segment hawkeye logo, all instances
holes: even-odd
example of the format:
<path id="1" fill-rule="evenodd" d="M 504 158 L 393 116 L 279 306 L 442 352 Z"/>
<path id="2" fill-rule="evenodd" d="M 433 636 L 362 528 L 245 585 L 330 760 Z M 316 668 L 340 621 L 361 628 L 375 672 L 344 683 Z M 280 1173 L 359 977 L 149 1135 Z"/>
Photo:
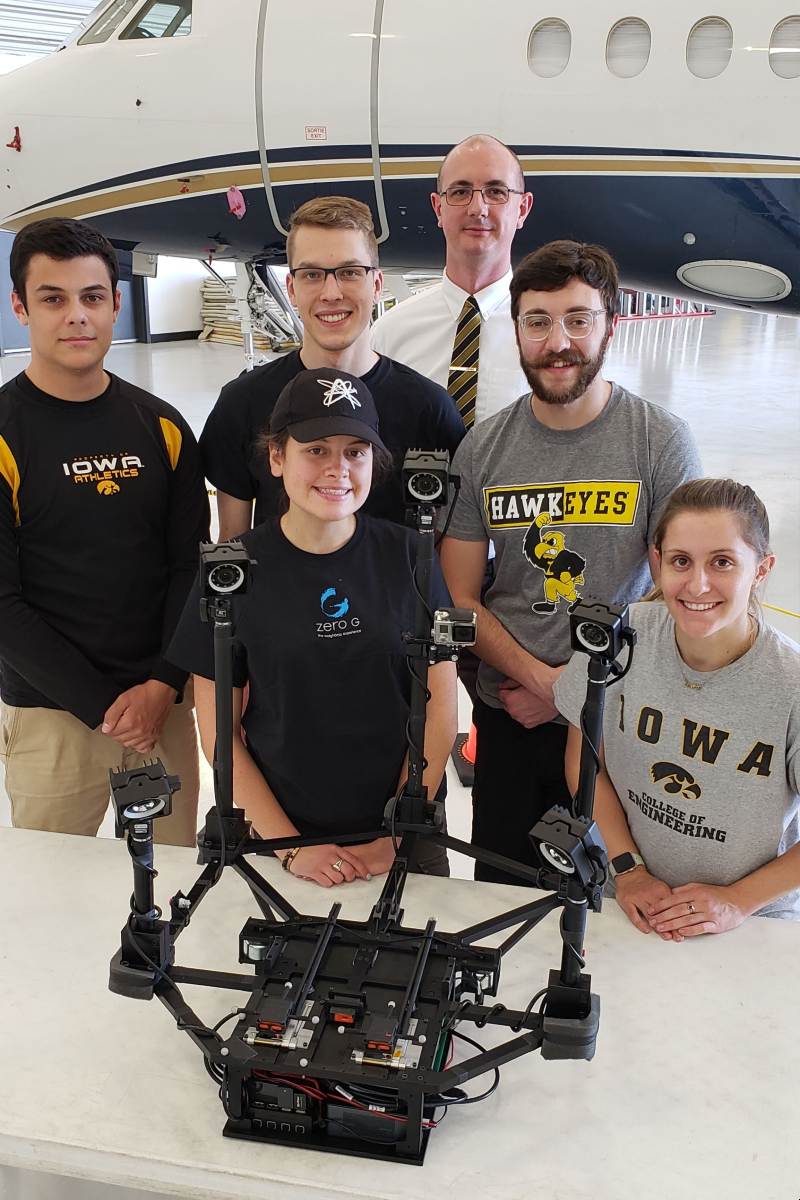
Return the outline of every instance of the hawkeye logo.
<path id="1" fill-rule="evenodd" d="M 679 795 L 688 800 L 698 800 L 701 795 L 701 788 L 691 773 L 681 766 L 668 762 L 655 762 L 650 769 L 651 776 L 654 782 L 660 784 L 669 795 Z"/>
<path id="2" fill-rule="evenodd" d="M 64 473 L 76 485 L 94 484 L 99 494 L 106 496 L 117 494 L 120 490 L 119 479 L 137 478 L 144 465 L 139 457 L 134 455 L 112 455 L 81 459 L 74 459 L 70 462 L 61 463 Z"/>
<path id="3" fill-rule="evenodd" d="M 362 633 L 360 619 L 356 616 L 348 616 L 350 609 L 350 600 L 346 597 L 337 600 L 337 591 L 333 586 L 322 591 L 320 598 L 320 607 L 323 613 L 329 619 L 315 623 L 318 638 L 330 639 Z"/>
<path id="4" fill-rule="evenodd" d="M 570 481 L 570 482 L 489 487 L 483 489 L 485 510 L 489 527 L 494 529 L 513 528 L 531 525 L 539 516 L 546 515 L 551 523 L 567 525 L 603 525 L 630 526 L 634 524 L 641 488 L 641 481 Z"/>

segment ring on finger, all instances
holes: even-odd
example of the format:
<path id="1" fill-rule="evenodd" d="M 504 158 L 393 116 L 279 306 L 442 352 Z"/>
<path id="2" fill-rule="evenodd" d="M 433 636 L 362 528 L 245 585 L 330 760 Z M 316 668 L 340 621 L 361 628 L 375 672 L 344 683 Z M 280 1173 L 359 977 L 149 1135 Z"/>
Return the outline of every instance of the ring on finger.
<path id="1" fill-rule="evenodd" d="M 337 872 L 342 873 L 343 860 L 339 857 L 332 865 L 332 869 L 336 870 Z"/>
<path id="2" fill-rule="evenodd" d="M 688 902 L 688 908 L 689 914 L 693 915 L 694 914 L 696 910 L 694 905 L 692 902 Z"/>

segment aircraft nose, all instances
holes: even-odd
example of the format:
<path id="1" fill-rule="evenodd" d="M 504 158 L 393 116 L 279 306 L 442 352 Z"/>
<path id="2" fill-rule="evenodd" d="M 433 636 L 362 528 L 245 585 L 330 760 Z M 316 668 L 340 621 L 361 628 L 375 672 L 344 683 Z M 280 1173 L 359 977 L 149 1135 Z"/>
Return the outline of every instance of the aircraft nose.
<path id="1" fill-rule="evenodd" d="M 15 71 L 5 76 L 0 76 L 0 225 L 25 204 L 24 185 L 24 138 L 22 117 L 14 111 L 16 94 L 13 84 Z"/>

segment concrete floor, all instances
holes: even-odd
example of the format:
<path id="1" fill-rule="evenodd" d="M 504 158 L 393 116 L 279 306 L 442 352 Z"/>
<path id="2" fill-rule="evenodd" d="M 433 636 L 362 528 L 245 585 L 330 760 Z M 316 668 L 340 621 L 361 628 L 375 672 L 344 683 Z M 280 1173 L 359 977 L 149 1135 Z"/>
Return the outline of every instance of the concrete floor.
<path id="1" fill-rule="evenodd" d="M 728 476 L 752 484 L 770 513 L 773 547 L 778 560 L 765 595 L 770 622 L 800 641 L 800 540 L 797 533 L 800 507 L 800 320 L 721 310 L 713 317 L 622 322 L 610 349 L 604 375 L 686 418 L 693 427 L 707 476 Z M 233 347 L 186 341 L 152 345 L 120 345 L 112 348 L 107 361 L 111 370 L 179 407 L 198 435 L 222 384 L 239 373 L 243 366 L 242 352 Z M 448 818 L 453 835 L 469 840 L 470 796 L 459 784 L 449 766 Z M 0 357 L 0 380 L 7 381 L 27 365 L 27 355 Z M 452 873 L 471 878 L 471 861 L 451 854 Z M 205 771 L 200 813 L 204 813 L 211 796 L 210 772 Z M 8 804 L 0 792 L 0 823 L 9 823 Z M 461 729 L 468 724 L 468 707 L 462 695 Z M 111 835 L 114 830 L 108 817 L 101 832 Z"/>

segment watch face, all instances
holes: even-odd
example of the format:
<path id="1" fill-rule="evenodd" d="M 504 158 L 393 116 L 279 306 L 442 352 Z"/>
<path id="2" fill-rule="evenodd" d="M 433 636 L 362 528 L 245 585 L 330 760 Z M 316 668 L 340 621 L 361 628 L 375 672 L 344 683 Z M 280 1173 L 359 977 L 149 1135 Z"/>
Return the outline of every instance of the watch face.
<path id="1" fill-rule="evenodd" d="M 614 874 L 618 874 L 623 873 L 632 869 L 637 865 L 633 854 L 626 852 L 612 859 L 610 865 Z"/>

